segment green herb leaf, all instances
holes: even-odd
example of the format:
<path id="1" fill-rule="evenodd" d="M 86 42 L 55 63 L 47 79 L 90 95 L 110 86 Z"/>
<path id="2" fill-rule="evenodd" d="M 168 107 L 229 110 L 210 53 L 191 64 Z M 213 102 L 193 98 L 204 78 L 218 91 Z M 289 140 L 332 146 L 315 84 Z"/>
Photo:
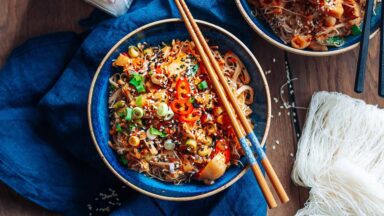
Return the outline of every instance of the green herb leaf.
<path id="1" fill-rule="evenodd" d="M 120 108 L 117 112 L 117 113 L 119 117 L 123 117 L 126 116 L 126 108 Z"/>
<path id="2" fill-rule="evenodd" d="M 132 116 L 133 110 L 132 108 L 126 108 L 126 113 L 125 120 L 129 121 L 132 120 Z"/>
<path id="3" fill-rule="evenodd" d="M 118 132 L 122 132 L 122 129 L 120 124 L 118 122 L 116 125 L 116 131 Z"/>
<path id="4" fill-rule="evenodd" d="M 167 136 L 168 135 L 164 132 L 162 132 L 155 128 L 151 127 L 150 128 L 149 130 L 150 134 L 155 135 L 157 135 L 163 138 Z"/>
<path id="5" fill-rule="evenodd" d="M 128 161 L 127 160 L 124 156 L 125 155 L 120 155 L 120 160 L 123 165 L 127 166 L 128 165 Z"/>
<path id="6" fill-rule="evenodd" d="M 208 88 L 208 85 L 206 81 L 202 81 L 202 82 L 198 84 L 198 89 L 200 90 L 204 90 Z"/>
<path id="7" fill-rule="evenodd" d="M 325 40 L 325 45 L 330 46 L 340 47 L 341 46 L 344 44 L 344 39 L 338 36 L 333 36 L 335 37 L 330 37 Z"/>
<path id="8" fill-rule="evenodd" d="M 196 75 L 199 69 L 199 65 L 197 64 L 194 65 L 194 66 L 190 68 L 188 73 L 186 74 L 190 77 L 192 77 Z"/>
<path id="9" fill-rule="evenodd" d="M 192 97 L 191 96 L 188 100 L 188 102 L 193 104 L 195 101 L 196 100 Z"/>
<path id="10" fill-rule="evenodd" d="M 351 28 L 352 35 L 360 35 L 362 32 L 359 26 L 355 25 L 354 24 Z"/>
<path id="11" fill-rule="evenodd" d="M 136 128 L 135 124 L 129 124 L 129 130 L 130 132 L 134 130 Z"/>
<path id="12" fill-rule="evenodd" d="M 141 94 L 140 96 L 136 97 L 136 104 L 138 107 L 142 107 L 143 105 L 143 98 Z"/>
<path id="13" fill-rule="evenodd" d="M 119 100 L 121 101 L 116 102 L 113 106 L 114 109 L 118 109 L 124 107 L 125 105 L 125 101 L 123 100 Z"/>
<path id="14" fill-rule="evenodd" d="M 145 86 L 144 88 L 145 79 L 144 77 L 138 74 L 133 74 L 131 79 L 129 83 L 134 86 L 139 93 L 145 92 Z"/>

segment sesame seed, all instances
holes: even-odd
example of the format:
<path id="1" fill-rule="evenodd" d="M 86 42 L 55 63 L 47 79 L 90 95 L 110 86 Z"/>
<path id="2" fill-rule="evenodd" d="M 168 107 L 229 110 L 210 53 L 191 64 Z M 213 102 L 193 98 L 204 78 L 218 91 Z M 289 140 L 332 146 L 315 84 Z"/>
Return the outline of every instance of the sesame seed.
<path id="1" fill-rule="evenodd" d="M 276 144 L 280 144 L 279 140 L 276 140 L 275 142 Z"/>
<path id="2" fill-rule="evenodd" d="M 276 148 L 274 144 L 272 147 L 273 150 L 276 150 L 274 149 Z"/>
<path id="3" fill-rule="evenodd" d="M 273 99 L 275 103 L 278 103 L 279 102 L 278 98 L 274 97 Z"/>
<path id="4" fill-rule="evenodd" d="M 294 154 L 292 153 L 289 154 L 291 155 L 289 156 L 294 157 Z"/>

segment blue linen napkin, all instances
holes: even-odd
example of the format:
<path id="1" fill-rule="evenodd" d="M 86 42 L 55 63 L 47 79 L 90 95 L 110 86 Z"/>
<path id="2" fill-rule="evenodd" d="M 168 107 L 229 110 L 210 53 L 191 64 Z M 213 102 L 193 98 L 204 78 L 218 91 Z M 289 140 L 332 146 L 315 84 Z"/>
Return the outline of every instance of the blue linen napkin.
<path id="1" fill-rule="evenodd" d="M 77 35 L 73 33 L 58 33 L 31 39 L 13 51 L 0 73 L 0 180 L 28 199 L 50 210 L 64 213 L 68 215 L 103 215 L 111 213 L 115 215 L 256 215 L 266 216 L 266 204 L 251 172 L 249 172 L 235 184 L 223 192 L 205 199 L 187 202 L 171 202 L 154 199 L 141 194 L 123 185 L 106 167 L 100 159 L 90 138 L 86 114 L 87 98 L 91 80 L 98 64 L 110 48 L 123 36 L 140 26 L 161 19 L 180 16 L 172 0 L 140 0 L 133 3 L 128 13 L 118 18 L 100 19 L 100 12 L 82 23 L 90 26 L 92 30 L 86 35 Z M 253 34 L 237 11 L 234 1 L 223 0 L 209 1 L 190 0 L 188 4 L 196 18 L 217 24 L 229 30 L 245 42 L 249 42 L 246 36 Z"/>

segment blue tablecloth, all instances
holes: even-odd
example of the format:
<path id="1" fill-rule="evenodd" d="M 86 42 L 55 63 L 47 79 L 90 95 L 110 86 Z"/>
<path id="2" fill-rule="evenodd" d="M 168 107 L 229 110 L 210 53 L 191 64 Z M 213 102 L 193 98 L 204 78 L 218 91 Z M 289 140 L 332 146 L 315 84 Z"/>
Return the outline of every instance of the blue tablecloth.
<path id="1" fill-rule="evenodd" d="M 188 202 L 172 202 L 157 200 L 143 195 L 123 185 L 110 172 L 99 158 L 90 138 L 86 114 L 87 96 L 91 80 L 98 64 L 107 51 L 122 37 L 139 26 L 161 19 L 180 16 L 172 0 L 135 0 L 127 14 L 118 18 L 111 18 L 98 11 L 82 23 L 90 28 L 87 34 L 78 35 L 73 33 L 58 33 L 31 39 L 13 51 L 0 73 L 0 179 L 18 193 L 49 210 L 62 212 L 68 215 L 101 215 L 110 212 L 114 215 L 258 215 L 266 216 L 266 203 L 262 198 L 261 193 L 250 172 L 228 189 L 221 193 L 206 199 Z M 247 43 L 246 35 L 250 35 L 251 31 L 237 10 L 234 1 L 228 0 L 204 1 L 198 0 L 187 1 L 195 17 L 215 23 L 229 30 Z"/>

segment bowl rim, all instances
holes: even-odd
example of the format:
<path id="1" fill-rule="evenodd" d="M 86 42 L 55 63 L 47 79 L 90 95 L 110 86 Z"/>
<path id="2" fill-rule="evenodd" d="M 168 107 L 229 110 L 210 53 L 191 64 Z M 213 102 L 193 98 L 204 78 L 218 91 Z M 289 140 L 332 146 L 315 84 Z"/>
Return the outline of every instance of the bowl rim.
<path id="1" fill-rule="evenodd" d="M 237 175 L 225 184 L 224 185 L 206 193 L 192 196 L 180 197 L 173 197 L 156 194 L 143 189 L 133 184 L 118 173 L 111 165 L 104 155 L 100 148 L 95 135 L 92 122 L 92 112 L 91 110 L 94 87 L 101 70 L 105 63 L 116 50 L 123 43 L 132 36 L 139 32 L 148 28 L 166 23 L 179 22 L 184 22 L 178 18 L 170 18 L 168 19 L 164 19 L 146 24 L 132 31 L 119 40 L 107 53 L 100 63 L 93 77 L 89 92 L 87 106 L 87 111 L 88 123 L 92 139 L 98 153 L 105 164 L 114 175 L 124 183 L 133 189 L 153 198 L 171 201 L 188 201 L 200 199 L 208 197 L 218 193 L 229 187 L 238 180 L 245 174 L 249 167 L 248 165 Z M 271 100 L 269 86 L 261 66 L 251 51 L 241 41 L 228 31 L 214 24 L 201 20 L 196 20 L 197 23 L 213 28 L 228 36 L 242 46 L 243 49 L 251 56 L 251 60 L 255 63 L 259 74 L 261 76 L 263 85 L 265 92 L 267 110 L 266 115 L 266 124 L 262 140 L 260 145 L 264 146 L 269 132 L 271 121 Z"/>
<path id="2" fill-rule="evenodd" d="M 249 15 L 245 10 L 241 2 L 241 0 L 235 0 L 237 6 L 240 12 L 246 21 L 257 34 L 270 43 L 288 52 L 300 55 L 307 56 L 320 57 L 336 55 L 349 51 L 359 46 L 360 42 L 357 42 L 349 46 L 335 50 L 331 51 L 314 51 L 302 50 L 291 47 L 285 44 L 279 42 L 271 38 L 266 34 L 254 23 Z M 372 34 L 371 32 L 370 39 L 371 39 L 378 33 L 380 28 L 377 28 Z"/>

